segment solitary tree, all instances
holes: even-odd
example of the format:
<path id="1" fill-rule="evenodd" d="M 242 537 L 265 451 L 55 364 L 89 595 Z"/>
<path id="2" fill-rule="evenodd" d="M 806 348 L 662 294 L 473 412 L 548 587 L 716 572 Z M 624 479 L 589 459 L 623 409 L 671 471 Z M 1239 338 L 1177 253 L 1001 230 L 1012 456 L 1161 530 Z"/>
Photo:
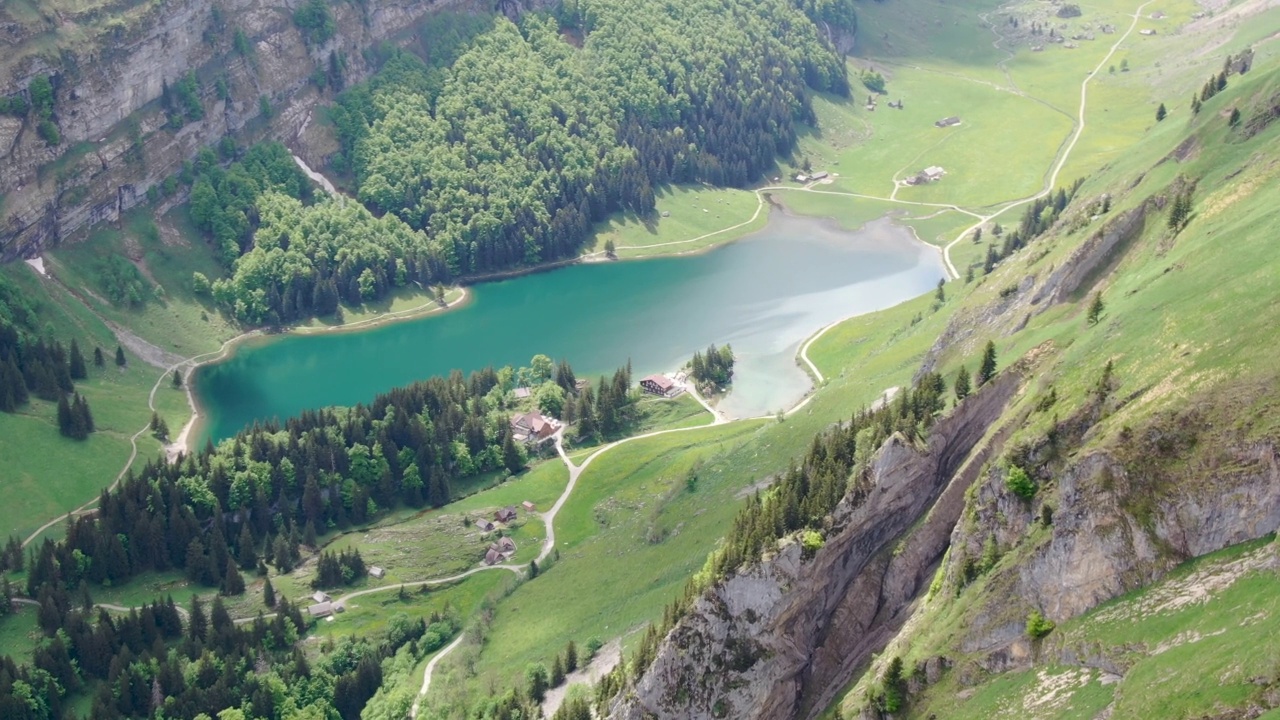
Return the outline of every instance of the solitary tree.
<path id="1" fill-rule="evenodd" d="M 276 599 L 273 587 L 268 577 L 264 584 L 264 602 L 267 607 L 274 608 L 276 603 Z"/>
<path id="2" fill-rule="evenodd" d="M 126 358 L 122 347 L 118 345 L 115 354 L 115 362 L 117 366 L 122 367 L 126 366 Z"/>
<path id="3" fill-rule="evenodd" d="M 976 384 L 980 387 L 994 377 L 997 368 L 996 353 L 994 342 L 989 340 L 985 348 L 978 373 L 976 377 Z"/>
<path id="4" fill-rule="evenodd" d="M 1166 118 L 1167 114 L 1167 110 L 1165 105 L 1162 102 L 1158 107 L 1156 114 L 1156 121 L 1158 122 L 1162 121 Z"/>
<path id="5" fill-rule="evenodd" d="M 1104 304 L 1100 292 L 1095 292 L 1092 299 L 1090 306 L 1087 313 L 1087 321 L 1090 326 L 1096 325 L 1099 321 L 1100 317 L 1104 310 Z"/>
<path id="6" fill-rule="evenodd" d="M 173 388 L 178 389 L 183 388 L 183 381 L 181 371 L 175 368 L 172 373 L 172 384 Z"/>
<path id="7" fill-rule="evenodd" d="M 605 252 L 607 257 L 616 259 L 616 245 L 612 239 L 608 239 L 605 244 Z"/>
<path id="8" fill-rule="evenodd" d="M 1241 113 L 1238 107 L 1233 108 L 1229 118 L 1229 124 L 1232 128 L 1240 124 L 1241 118 Z"/>
<path id="9" fill-rule="evenodd" d="M 103 353 L 100 347 L 95 347 L 93 355 L 94 355 L 94 365 L 100 368 L 105 365 L 105 361 Z"/>
<path id="10" fill-rule="evenodd" d="M 945 286 L 945 279 L 939 279 L 936 289 L 935 298 L 940 303 L 945 302 L 946 298 L 944 286 Z"/>

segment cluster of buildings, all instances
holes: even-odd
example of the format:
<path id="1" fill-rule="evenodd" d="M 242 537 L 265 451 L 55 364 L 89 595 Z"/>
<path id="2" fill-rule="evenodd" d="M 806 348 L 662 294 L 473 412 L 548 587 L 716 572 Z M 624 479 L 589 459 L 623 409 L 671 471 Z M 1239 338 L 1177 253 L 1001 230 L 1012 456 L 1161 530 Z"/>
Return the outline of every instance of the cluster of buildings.
<path id="1" fill-rule="evenodd" d="M 513 539 L 504 535 L 489 545 L 483 559 L 485 565 L 492 565 L 509 560 L 515 554 L 517 547 Z M 494 520 L 482 519 L 475 524 L 484 533 L 488 533 L 497 529 L 499 524 L 507 527 L 518 518 L 518 512 L 515 506 L 506 506 L 494 512 Z M 527 514 L 535 511 L 536 505 L 532 502 L 527 500 L 522 502 L 521 506 Z"/>

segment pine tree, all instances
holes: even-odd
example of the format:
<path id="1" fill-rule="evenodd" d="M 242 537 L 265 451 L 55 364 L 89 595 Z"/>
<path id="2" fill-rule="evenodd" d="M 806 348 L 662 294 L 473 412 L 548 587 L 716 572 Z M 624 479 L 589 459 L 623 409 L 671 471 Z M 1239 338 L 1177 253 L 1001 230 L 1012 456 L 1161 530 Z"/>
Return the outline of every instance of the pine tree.
<path id="1" fill-rule="evenodd" d="M 183 387 L 183 378 L 180 370 L 174 369 L 172 372 L 171 376 L 172 388 L 179 389 Z"/>
<path id="2" fill-rule="evenodd" d="M 70 404 L 64 396 L 59 397 L 57 407 L 57 418 L 60 434 L 66 437 L 75 437 L 74 421 Z"/>
<path id="3" fill-rule="evenodd" d="M 126 365 L 127 361 L 122 347 L 118 345 L 116 349 L 115 356 L 115 364 L 119 367 L 123 367 Z"/>
<path id="4" fill-rule="evenodd" d="M 997 368 L 996 351 L 995 346 L 993 341 L 988 341 L 985 347 L 979 370 L 976 377 L 976 385 L 980 387 L 985 384 L 994 377 Z"/>
<path id="5" fill-rule="evenodd" d="M 1241 113 L 1238 107 L 1233 108 L 1229 117 L 1229 126 L 1234 127 L 1238 126 L 1241 121 Z"/>
<path id="6" fill-rule="evenodd" d="M 94 365 L 99 368 L 105 367 L 105 359 L 101 348 L 95 346 L 93 355 L 94 357 Z"/>
<path id="7" fill-rule="evenodd" d="M 945 279 L 939 279 L 936 287 L 935 298 L 937 302 L 942 303 L 946 301 L 945 288 L 944 290 L 945 283 Z"/>
<path id="8" fill-rule="evenodd" d="M 557 655 L 553 658 L 552 667 L 550 673 L 550 687 L 558 687 L 565 681 L 565 672 L 561 656 Z"/>
<path id="9" fill-rule="evenodd" d="M 234 561 L 229 558 L 227 562 L 221 588 L 222 594 L 229 596 L 242 595 L 245 591 L 245 585 L 242 577 Z"/>
<path id="10" fill-rule="evenodd" d="M 1104 303 L 1100 292 L 1095 292 L 1091 303 L 1087 313 L 1087 321 L 1090 326 L 1097 325 L 1104 310 Z"/>
<path id="11" fill-rule="evenodd" d="M 304 528 L 303 543 L 309 547 L 314 548 L 318 546 L 318 540 L 315 525 L 313 521 L 307 520 Z"/>
<path id="12" fill-rule="evenodd" d="M 954 386 L 954 393 L 957 401 L 964 400 L 971 392 L 971 377 L 967 367 L 962 365 L 957 374 Z"/>
<path id="13" fill-rule="evenodd" d="M 1163 121 L 1167 115 L 1167 110 L 1165 105 L 1162 102 L 1158 107 L 1156 114 L 1156 121 L 1159 122 Z"/>
<path id="14" fill-rule="evenodd" d="M 565 649 L 565 666 L 566 672 L 575 672 L 578 668 L 578 654 L 577 647 L 574 641 L 570 639 Z"/>
<path id="15" fill-rule="evenodd" d="M 517 473 L 524 469 L 526 460 L 515 443 L 512 432 L 509 427 L 504 430 L 504 436 L 502 448 L 504 464 L 509 472 L 513 474 Z"/>
<path id="16" fill-rule="evenodd" d="M 269 578 L 264 581 L 263 599 L 266 606 L 270 608 L 274 608 L 276 604 L 276 599 L 274 589 Z"/>
<path id="17" fill-rule="evenodd" d="M 87 378 L 87 370 L 84 358 L 78 345 L 77 341 L 73 339 L 70 346 L 69 355 L 69 370 L 71 378 L 77 380 Z"/>
<path id="18" fill-rule="evenodd" d="M 242 525 L 238 538 L 237 545 L 237 559 L 241 569 L 248 571 L 254 568 L 257 564 L 258 558 L 252 533 L 247 522 Z"/>

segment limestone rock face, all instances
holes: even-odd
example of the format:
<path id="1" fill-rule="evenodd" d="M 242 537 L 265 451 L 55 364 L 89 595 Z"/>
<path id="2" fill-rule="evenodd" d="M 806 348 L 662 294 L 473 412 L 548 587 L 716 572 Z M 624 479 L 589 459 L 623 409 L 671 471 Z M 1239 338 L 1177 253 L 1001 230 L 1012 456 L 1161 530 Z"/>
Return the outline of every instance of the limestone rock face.
<path id="1" fill-rule="evenodd" d="M 346 58 L 346 82 L 358 82 L 371 72 L 362 52 L 386 40 L 399 41 L 428 13 L 448 9 L 489 8 L 480 0 L 381 0 L 329 4 L 337 33 L 324 43 L 309 45 L 291 19 L 297 0 L 171 0 L 161 3 L 144 3 L 120 13 L 121 27 L 88 41 L 56 62 L 26 48 L 38 46 L 40 38 L 22 36 L 21 26 L 0 27 L 0 48 L 12 48 L 17 57 L 0 76 L 0 96 L 21 95 L 36 75 L 51 75 L 55 86 L 55 113 L 63 141 L 51 148 L 38 136 L 31 121 L 0 115 L 0 261 L 33 254 L 73 232 L 96 222 L 111 221 L 146 197 L 147 190 L 181 169 L 182 163 L 228 134 L 236 134 L 244 143 L 271 137 L 296 145 L 317 103 L 326 99 L 309 81 L 316 68 L 326 68 L 331 52 Z M 199 78 L 204 117 L 175 130 L 168 128 L 160 99 L 166 83 L 171 86 L 191 71 Z M 237 33 L 242 33 L 252 51 L 244 56 L 234 48 Z M 272 108 L 270 123 L 260 117 L 262 96 Z M 544 0 L 507 3 L 516 9 L 544 5 Z M 226 83 L 228 99 L 219 98 L 218 81 Z"/>
<path id="2" fill-rule="evenodd" d="M 608 717 L 618 720 L 666 719 L 699 720 L 722 718 L 773 720 L 808 716 L 820 711 L 862 661 L 891 637 L 905 617 L 907 606 L 945 550 L 951 529 L 964 505 L 964 491 L 984 461 L 964 463 L 1020 386 L 1021 375 L 1008 371 L 966 402 L 955 414 L 935 424 L 926 447 L 920 450 L 895 435 L 880 449 L 869 471 L 874 484 L 869 496 L 856 506 L 847 496 L 833 514 L 824 546 L 806 560 L 798 543 L 787 544 L 773 556 L 740 571 L 709 589 L 661 644 L 655 661 L 634 689 L 618 698 Z M 898 544 L 908 529 L 923 519 L 906 540 Z"/>

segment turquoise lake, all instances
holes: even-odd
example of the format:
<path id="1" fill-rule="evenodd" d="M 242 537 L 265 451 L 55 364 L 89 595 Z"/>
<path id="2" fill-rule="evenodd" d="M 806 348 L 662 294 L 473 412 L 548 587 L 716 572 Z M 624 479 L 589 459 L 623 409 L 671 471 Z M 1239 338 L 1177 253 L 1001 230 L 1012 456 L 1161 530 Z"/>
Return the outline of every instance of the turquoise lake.
<path id="1" fill-rule="evenodd" d="M 584 264 L 472 286 L 470 302 L 458 310 L 363 331 L 275 337 L 241 346 L 230 359 L 198 370 L 195 389 L 205 414 L 201 438 L 223 439 L 256 420 L 290 417 L 307 408 L 361 403 L 390 388 L 458 369 L 467 372 L 489 366 L 526 365 L 535 353 L 569 360 L 579 377 L 593 377 L 631 361 L 635 377 L 676 369 L 709 343 L 731 343 L 738 358 L 733 389 L 719 407 L 735 418 L 764 414 L 793 405 L 811 388 L 808 376 L 796 364 L 796 351 L 807 337 L 837 319 L 886 307 L 932 290 L 945 273 L 939 251 L 916 240 L 910 230 L 881 219 L 851 233 L 826 220 L 791 216 L 775 210 L 765 228 L 739 241 L 702 254 L 637 261 Z"/>

